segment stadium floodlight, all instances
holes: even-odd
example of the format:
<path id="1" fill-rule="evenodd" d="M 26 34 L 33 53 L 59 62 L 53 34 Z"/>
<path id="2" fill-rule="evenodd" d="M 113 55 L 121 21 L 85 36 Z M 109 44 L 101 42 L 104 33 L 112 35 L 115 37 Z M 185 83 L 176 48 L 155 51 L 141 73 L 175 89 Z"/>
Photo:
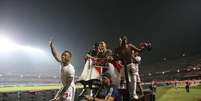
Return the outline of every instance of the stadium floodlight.
<path id="1" fill-rule="evenodd" d="M 189 72 L 192 70 L 189 68 L 185 69 Z"/>
<path id="2" fill-rule="evenodd" d="M 18 44 L 10 39 L 11 38 L 5 37 L 7 36 L 0 35 L 0 52 L 1 52 L 5 53 L 4 52 L 8 53 L 20 50 L 21 51 L 22 51 L 34 54 L 40 54 L 43 53 L 41 54 L 45 53 L 42 49 L 36 48 L 31 46 Z"/>
<path id="3" fill-rule="evenodd" d="M 187 54 L 183 53 L 182 56 L 185 57 L 186 55 Z"/>
<path id="4" fill-rule="evenodd" d="M 148 73 L 149 76 L 153 75 L 151 74 L 153 73 Z"/>
<path id="5" fill-rule="evenodd" d="M 168 59 L 165 57 L 164 56 L 163 61 L 166 61 Z"/>
<path id="6" fill-rule="evenodd" d="M 180 71 L 178 68 L 177 70 L 178 74 Z"/>
<path id="7" fill-rule="evenodd" d="M 27 63 L 28 63 L 29 60 L 32 64 L 42 65 L 44 63 L 50 63 L 49 56 L 46 52 L 46 51 L 40 48 L 25 44 L 22 44 L 18 43 L 14 40 L 13 40 L 7 36 L 4 35 L 0 33 L 0 60 L 3 59 L 5 59 L 2 61 L 6 61 L 6 60 L 11 58 L 12 57 L 16 57 L 16 56 L 20 58 L 22 58 L 16 61 L 21 61 L 21 59 L 26 59 Z M 23 57 L 19 57 L 20 54 Z"/>
<path id="8" fill-rule="evenodd" d="M 11 40 L 9 38 L 2 35 L 0 35 L 0 52 L 8 52 L 13 51 L 17 49 L 18 49 L 18 45 L 16 44 Z"/>
<path id="9" fill-rule="evenodd" d="M 42 49 L 36 48 L 29 46 L 25 46 L 21 45 L 20 48 L 22 50 L 32 53 L 44 53 L 44 51 Z"/>

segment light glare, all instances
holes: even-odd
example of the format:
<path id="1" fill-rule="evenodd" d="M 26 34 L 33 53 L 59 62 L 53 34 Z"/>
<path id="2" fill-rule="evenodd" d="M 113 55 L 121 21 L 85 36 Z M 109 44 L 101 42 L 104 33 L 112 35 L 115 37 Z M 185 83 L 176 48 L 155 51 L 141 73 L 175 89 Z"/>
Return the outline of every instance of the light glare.
<path id="1" fill-rule="evenodd" d="M 20 50 L 18 51 L 23 51 L 31 53 L 44 53 L 44 51 L 42 49 L 36 48 L 26 45 L 21 45 L 16 43 L 7 37 L 0 35 L 0 53 L 6 53 L 4 52 L 8 53 L 16 51 Z"/>
<path id="2" fill-rule="evenodd" d="M 13 51 L 17 49 L 18 49 L 18 45 L 13 42 L 8 38 L 4 36 L 0 36 L 0 52 L 8 52 Z"/>

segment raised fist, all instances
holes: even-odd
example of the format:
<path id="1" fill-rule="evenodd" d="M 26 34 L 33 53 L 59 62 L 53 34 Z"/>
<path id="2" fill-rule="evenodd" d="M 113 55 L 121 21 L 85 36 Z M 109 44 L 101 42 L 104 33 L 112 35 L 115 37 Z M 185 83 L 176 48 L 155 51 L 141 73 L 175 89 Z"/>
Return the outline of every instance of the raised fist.
<path id="1" fill-rule="evenodd" d="M 142 49 L 148 49 L 146 50 L 151 51 L 152 47 L 151 43 L 149 42 L 140 42 L 139 47 Z"/>

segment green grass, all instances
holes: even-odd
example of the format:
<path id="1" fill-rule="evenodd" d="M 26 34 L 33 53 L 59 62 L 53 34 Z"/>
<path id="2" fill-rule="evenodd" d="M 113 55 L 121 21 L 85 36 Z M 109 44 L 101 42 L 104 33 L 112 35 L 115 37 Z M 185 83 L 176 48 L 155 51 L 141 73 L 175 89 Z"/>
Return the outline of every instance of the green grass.
<path id="1" fill-rule="evenodd" d="M 23 91 L 30 91 L 45 90 L 54 89 L 58 89 L 62 86 L 57 85 L 59 84 L 56 84 L 52 85 L 48 85 L 34 86 L 29 85 L 31 86 L 22 86 L 8 87 L 4 87 L 0 88 L 0 92 L 8 92 Z"/>
<path id="2" fill-rule="evenodd" d="M 201 87 L 193 88 L 190 89 L 190 93 L 188 93 L 186 92 L 184 87 L 178 88 L 177 89 L 173 87 L 159 87 L 157 88 L 156 97 L 156 101 L 198 101 L 198 99 L 201 99 Z"/>
<path id="3" fill-rule="evenodd" d="M 197 87 L 195 87 L 190 89 L 190 93 L 186 93 L 185 88 L 183 87 L 177 88 L 177 89 L 173 87 L 159 87 L 157 88 L 156 97 L 156 101 L 198 101 L 198 99 L 201 99 L 201 86 Z M 24 91 L 32 91 L 43 90 L 58 89 L 62 86 L 58 84 L 49 84 L 51 85 L 37 86 L 22 86 L 8 87 L 4 87 L 0 88 L 0 92 L 7 92 Z M 78 84 L 77 87 L 79 88 Z"/>
<path id="4" fill-rule="evenodd" d="M 8 92 L 23 91 L 32 91 L 45 90 L 58 89 L 62 87 L 62 85 L 60 84 L 50 84 L 46 85 L 34 85 L 36 86 L 32 85 L 26 85 L 22 86 L 18 85 L 13 87 L 0 87 L 0 92 Z M 76 88 L 82 88 L 83 86 L 78 84 L 77 83 Z"/>

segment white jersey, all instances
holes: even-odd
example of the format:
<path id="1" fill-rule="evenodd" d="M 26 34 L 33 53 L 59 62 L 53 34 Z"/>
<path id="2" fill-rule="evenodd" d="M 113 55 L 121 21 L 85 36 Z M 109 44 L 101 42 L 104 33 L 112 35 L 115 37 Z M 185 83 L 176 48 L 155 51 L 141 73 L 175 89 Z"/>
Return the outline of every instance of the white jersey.
<path id="1" fill-rule="evenodd" d="M 69 88 L 67 88 L 65 93 L 63 97 L 65 98 L 65 101 L 74 101 L 75 89 L 75 85 L 74 81 L 75 73 L 74 66 L 70 64 L 66 65 L 68 66 L 61 66 L 60 74 L 60 78 L 63 85 L 63 86 L 68 85 L 69 85 Z M 71 82 L 67 80 L 69 80 L 69 78 L 74 78 L 72 79 L 74 80 L 70 79 L 73 80 Z"/>
<path id="2" fill-rule="evenodd" d="M 68 66 L 61 66 L 60 74 L 60 78 L 63 84 L 64 84 L 66 83 L 68 79 L 68 78 L 72 77 L 70 78 L 74 78 L 75 74 L 74 66 L 70 64 L 66 65 Z M 64 83 L 64 82 L 65 82 L 65 83 Z"/>

